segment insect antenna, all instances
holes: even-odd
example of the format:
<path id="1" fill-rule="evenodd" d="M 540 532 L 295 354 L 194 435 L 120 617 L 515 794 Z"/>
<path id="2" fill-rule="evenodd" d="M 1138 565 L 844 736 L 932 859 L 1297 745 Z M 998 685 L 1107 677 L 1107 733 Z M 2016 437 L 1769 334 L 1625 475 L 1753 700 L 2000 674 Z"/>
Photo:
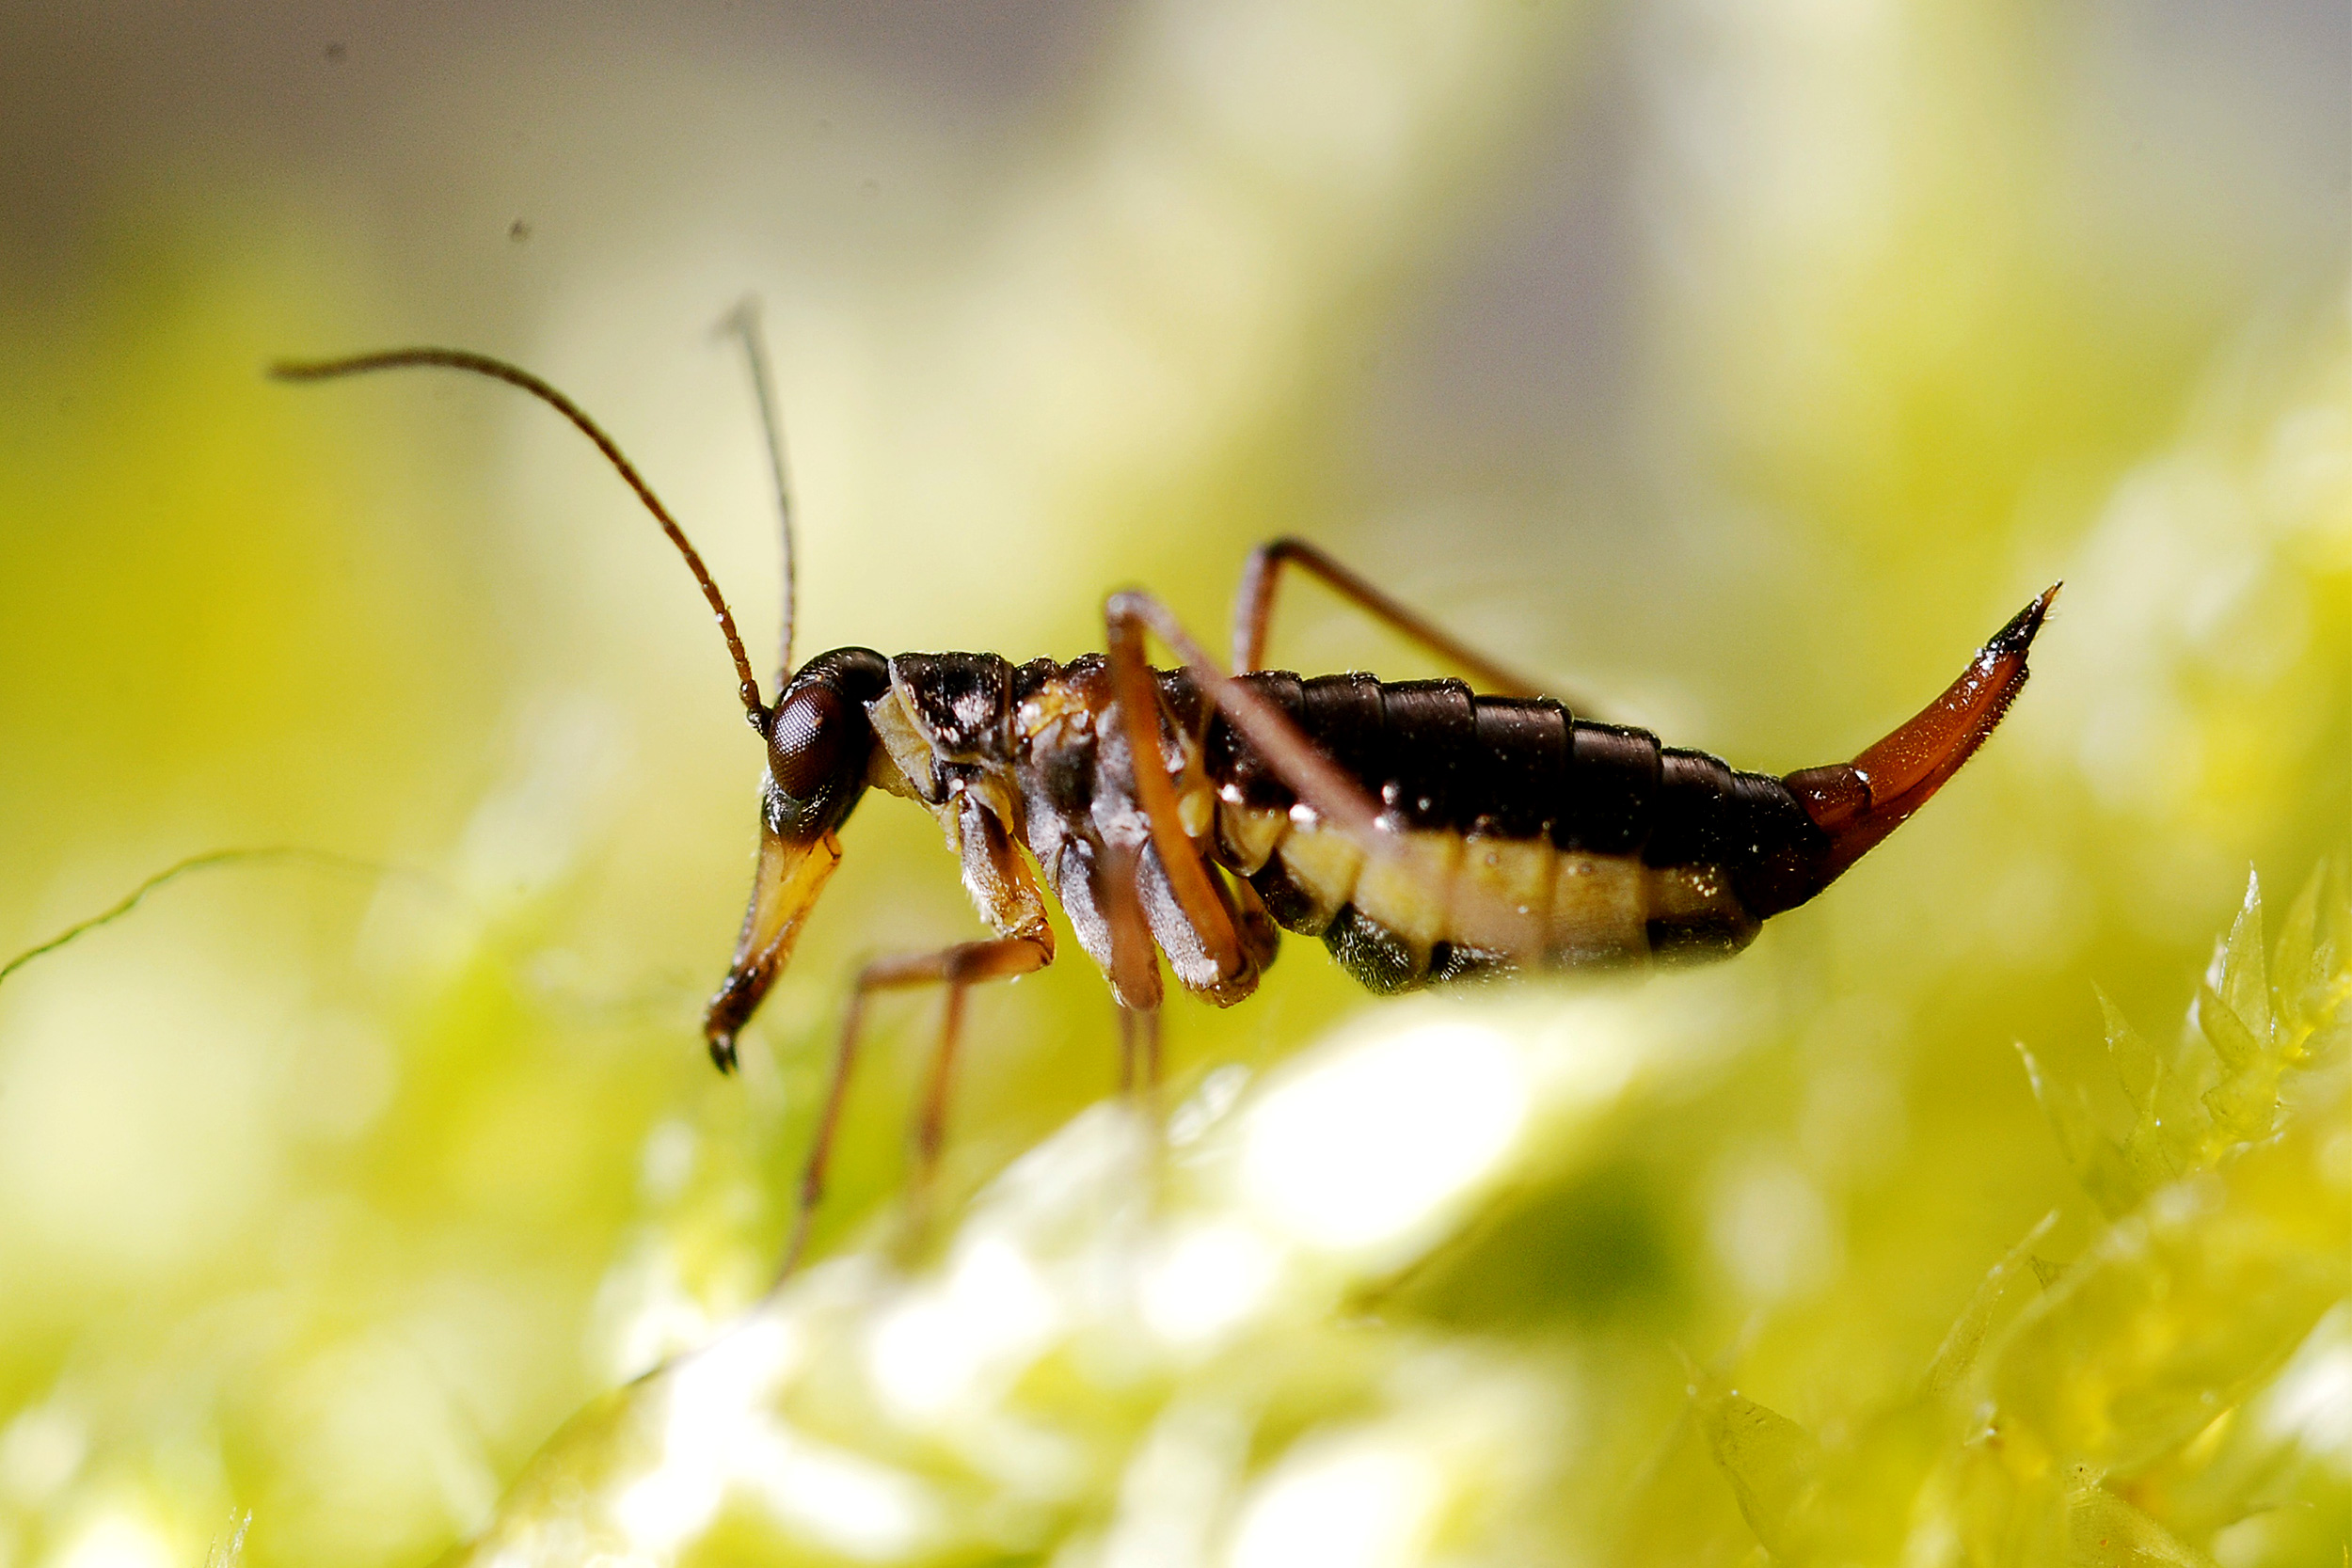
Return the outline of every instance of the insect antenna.
<path id="1" fill-rule="evenodd" d="M 739 335 L 744 349 L 770 463 L 782 540 L 782 605 L 775 688 L 780 697 L 792 671 L 791 652 L 796 622 L 796 556 L 792 503 L 780 420 L 777 413 L 757 298 L 746 297 L 720 323 L 719 331 Z"/>
<path id="2" fill-rule="evenodd" d="M 682 556 L 714 614 L 739 677 L 739 695 L 755 728 L 765 729 L 769 714 L 727 603 L 686 533 L 613 440 L 570 398 L 530 372 L 501 360 L 468 351 L 428 347 L 413 347 L 318 361 L 280 361 L 269 371 L 278 380 L 308 382 L 400 368 L 429 367 L 455 370 L 506 383 L 522 390 L 556 410 L 592 441 L 645 506 Z"/>

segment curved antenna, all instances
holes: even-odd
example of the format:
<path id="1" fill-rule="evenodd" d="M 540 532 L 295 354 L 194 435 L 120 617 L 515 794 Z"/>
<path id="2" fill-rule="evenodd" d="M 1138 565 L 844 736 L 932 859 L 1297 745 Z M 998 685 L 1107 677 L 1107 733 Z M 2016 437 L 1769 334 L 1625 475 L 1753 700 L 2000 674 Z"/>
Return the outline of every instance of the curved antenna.
<path id="1" fill-rule="evenodd" d="M 796 553 L 792 506 L 780 419 L 777 413 L 756 296 L 747 296 L 719 325 L 720 332 L 739 335 L 745 353 L 770 462 L 782 539 L 782 609 L 775 688 L 781 696 L 792 672 L 792 651 L 796 616 Z"/>
<path id="2" fill-rule="evenodd" d="M 399 368 L 430 367 L 460 371 L 512 385 L 555 409 L 591 440 L 649 510 L 685 561 L 713 611 L 739 676 L 739 695 L 755 728 L 765 728 L 769 715 L 729 609 L 707 567 L 682 530 L 610 436 L 569 398 L 534 374 L 504 361 L 468 351 L 428 347 L 413 347 L 320 361 L 281 361 L 271 366 L 269 373 L 278 379 L 302 383 Z"/>

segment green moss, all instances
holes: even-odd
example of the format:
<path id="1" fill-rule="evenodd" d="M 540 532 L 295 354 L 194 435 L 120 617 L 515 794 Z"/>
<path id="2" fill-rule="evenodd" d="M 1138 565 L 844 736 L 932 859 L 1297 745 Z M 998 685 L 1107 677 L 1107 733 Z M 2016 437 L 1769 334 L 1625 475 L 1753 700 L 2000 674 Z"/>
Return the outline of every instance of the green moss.
<path id="1" fill-rule="evenodd" d="M 1912 1400 L 1893 1402 L 1827 1446 L 1782 1417 L 1701 1378 L 1693 1383 L 1693 1416 L 1757 1540 L 1781 1562 L 1913 1560 L 1922 1542 L 1937 1560 L 2111 1564 L 2205 1562 L 2201 1547 L 2220 1528 L 2277 1504 L 2278 1472 L 2248 1467 L 2234 1495 L 2207 1488 L 2185 1521 L 2171 1521 L 2166 1497 L 2227 1462 L 2248 1402 L 2352 1288 L 2352 1160 L 2347 1160 L 2345 1043 L 2352 1028 L 2352 902 L 2323 866 L 2293 906 L 2276 947 L 2265 954 L 2260 887 L 2254 884 L 2201 986 L 2179 1049 L 2159 1054 L 2103 998 L 2110 1059 L 2134 1115 L 2120 1138 L 2096 1127 L 2091 1107 L 2102 1086 L 2035 1070 L 2035 1086 L 2101 1220 L 2077 1257 L 2057 1264 L 2033 1252 L 2052 1226 L 2042 1221 L 1994 1269 Z M 1990 1313 L 2029 1278 L 2041 1287 L 1983 1351 Z M 2341 1503 L 2341 1487 L 2309 1460 L 2299 1481 Z"/>

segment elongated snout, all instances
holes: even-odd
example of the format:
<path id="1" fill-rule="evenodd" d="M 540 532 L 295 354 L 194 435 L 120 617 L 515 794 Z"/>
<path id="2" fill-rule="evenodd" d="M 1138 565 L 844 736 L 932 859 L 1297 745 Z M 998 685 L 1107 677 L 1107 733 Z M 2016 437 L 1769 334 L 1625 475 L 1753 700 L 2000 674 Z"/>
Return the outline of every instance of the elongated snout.
<path id="1" fill-rule="evenodd" d="M 831 830 L 804 838 L 787 836 L 763 813 L 762 834 L 750 902 L 728 974 L 707 1006 L 704 1029 L 710 1054 L 722 1071 L 732 1070 L 736 1061 L 736 1037 L 784 968 L 800 931 L 824 886 L 839 864 L 842 847 Z"/>

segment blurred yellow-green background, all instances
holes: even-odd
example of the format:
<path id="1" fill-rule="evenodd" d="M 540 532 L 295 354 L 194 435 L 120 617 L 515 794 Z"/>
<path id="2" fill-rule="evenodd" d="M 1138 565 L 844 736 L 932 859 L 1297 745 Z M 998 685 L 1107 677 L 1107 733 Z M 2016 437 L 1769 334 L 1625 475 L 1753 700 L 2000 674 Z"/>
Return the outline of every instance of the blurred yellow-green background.
<path id="1" fill-rule="evenodd" d="M 2147 1074 L 2109 1069 L 2098 989 L 2165 1053 L 2256 868 L 2269 925 L 2352 828 L 2351 18 L 2291 0 L 1960 6 L 1806 0 L 1347 6 L 1297 0 L 613 6 L 131 3 L 0 11 L 0 950 L 32 945 L 191 852 L 277 845 L 335 853 L 191 877 L 0 987 L 0 1568 L 193 1564 L 248 1511 L 250 1563 L 415 1563 L 478 1535 L 497 1561 L 1051 1561 L 1058 1564 L 2043 1561 L 2338 1564 L 2352 1528 L 2352 1358 L 2341 1041 L 2236 961 L 2215 988 L 2291 1065 L 2278 1138 L 2212 1136 L 2121 1196 L 2039 1109 L 2016 1045 L 2125 1142 Z M 931 823 L 873 800 L 800 956 L 722 1081 L 694 1030 L 740 915 L 758 763 L 707 617 L 656 531 L 575 435 L 504 389 L 426 374 L 296 390 L 262 380 L 266 360 L 426 341 L 519 358 L 597 413 L 695 532 L 759 650 L 772 644 L 777 564 L 755 414 L 719 320 L 747 293 L 765 302 L 802 518 L 802 654 L 844 642 L 1070 657 L 1095 644 L 1104 593 L 1144 582 L 1215 632 L 1249 545 L 1304 532 L 1491 650 L 1676 741 L 1773 772 L 1848 756 L 1926 701 L 2034 591 L 2069 580 L 2005 730 L 1918 821 L 1730 966 L 1633 986 L 1527 985 L 1430 1004 L 1373 1002 L 1295 938 L 1249 1006 L 1169 1010 L 1170 1169 L 1129 1159 L 1106 995 L 1082 958 L 976 1003 L 930 1246 L 893 1218 L 935 1001 L 882 1006 L 809 1276 L 757 1314 L 850 966 L 975 928 Z M 1426 674 L 1413 652 L 1302 590 L 1276 629 L 1279 662 Z M 1395 1174 L 1387 1199 L 1311 1172 Z M 964 1224 L 958 1207 L 1041 1141 Z"/>

